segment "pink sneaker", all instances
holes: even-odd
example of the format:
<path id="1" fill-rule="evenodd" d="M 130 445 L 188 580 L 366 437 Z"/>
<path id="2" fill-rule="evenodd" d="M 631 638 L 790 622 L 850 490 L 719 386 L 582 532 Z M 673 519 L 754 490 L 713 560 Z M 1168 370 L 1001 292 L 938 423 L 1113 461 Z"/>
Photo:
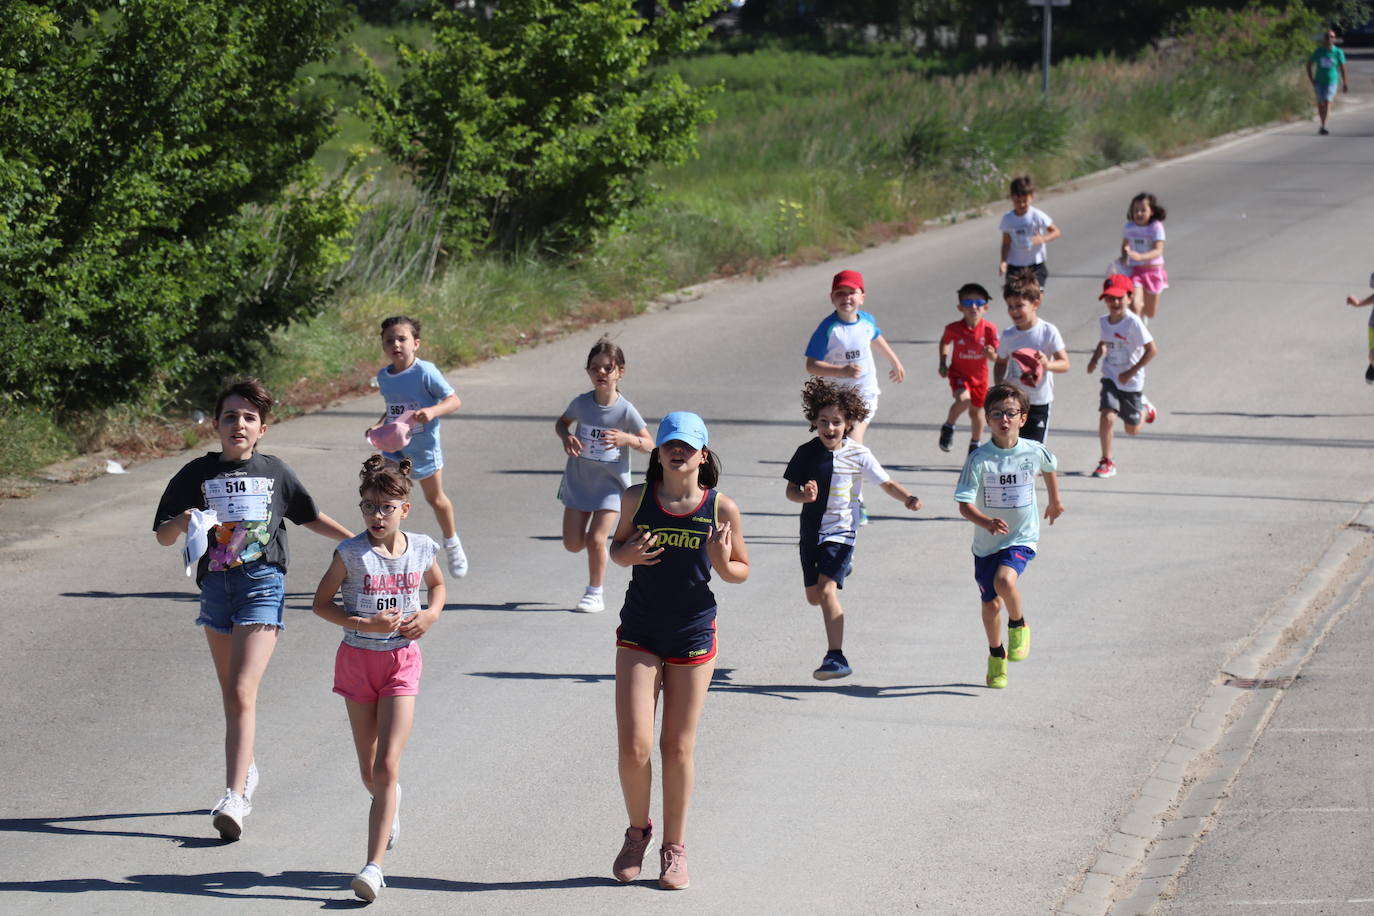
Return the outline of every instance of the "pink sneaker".
<path id="1" fill-rule="evenodd" d="M 1096 469 L 1092 472 L 1092 476 L 1096 478 L 1107 478 L 1114 477 L 1117 472 L 1116 467 L 1113 461 L 1104 457 L 1100 461 Z"/>
<path id="2" fill-rule="evenodd" d="M 1150 424 L 1156 421 L 1157 413 L 1155 407 L 1147 402 L 1145 406 L 1145 423 Z"/>
<path id="3" fill-rule="evenodd" d="M 631 826 L 626 831 L 623 845 L 613 864 L 613 875 L 618 881 L 627 882 L 634 880 L 642 871 L 642 861 L 652 837 L 652 822 L 650 821 L 647 827 L 642 829 Z"/>
<path id="4" fill-rule="evenodd" d="M 686 853 L 684 845 L 664 843 L 660 848 L 661 870 L 659 881 L 660 888 L 670 890 L 678 890 L 687 888 L 690 883 L 686 861 Z"/>

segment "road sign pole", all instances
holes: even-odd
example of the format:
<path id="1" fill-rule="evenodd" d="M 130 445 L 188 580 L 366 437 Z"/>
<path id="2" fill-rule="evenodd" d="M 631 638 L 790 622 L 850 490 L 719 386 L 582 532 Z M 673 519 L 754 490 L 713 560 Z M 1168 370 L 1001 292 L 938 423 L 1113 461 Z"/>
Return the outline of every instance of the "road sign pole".
<path id="1" fill-rule="evenodd" d="M 1043 14 L 1042 59 L 1042 95 L 1045 101 L 1048 101 L 1049 93 L 1049 78 L 1051 62 L 1052 8 L 1052 0 L 1044 0 L 1042 8 Z"/>

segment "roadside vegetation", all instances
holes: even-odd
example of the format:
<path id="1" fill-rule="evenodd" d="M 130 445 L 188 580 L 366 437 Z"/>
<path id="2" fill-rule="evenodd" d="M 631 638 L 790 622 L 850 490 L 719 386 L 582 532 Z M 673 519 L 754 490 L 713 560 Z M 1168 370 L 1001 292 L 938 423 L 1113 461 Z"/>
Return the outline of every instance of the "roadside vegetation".
<path id="1" fill-rule="evenodd" d="M 1178 22 L 1174 37 L 1127 57 L 1103 55 L 1056 61 L 1049 100 L 1041 97 L 1039 71 L 1004 63 L 949 73 L 951 59 L 893 44 L 859 45 L 823 52 L 764 42 L 725 52 L 665 34 L 665 52 L 649 49 L 632 63 L 647 68 L 642 82 L 611 90 L 629 106 L 650 104 L 630 97 L 643 86 L 674 86 L 670 99 L 693 124 L 674 123 L 678 138 L 699 130 L 694 147 L 637 158 L 641 182 L 610 173 L 606 195 L 624 197 L 627 206 L 599 210 L 588 223 L 561 222 L 529 233 L 502 222 L 499 246 L 483 230 L 481 208 L 453 215 L 454 175 L 442 167 L 455 149 L 434 147 L 407 163 L 404 156 L 439 133 L 423 121 L 423 86 L 412 81 L 410 110 L 392 92 L 420 73 L 385 43 L 390 29 L 366 28 L 344 41 L 364 41 L 375 71 L 344 56 L 310 65 L 316 73 L 344 68 L 358 77 L 350 84 L 318 79 L 313 90 L 341 109 L 339 134 L 311 154 L 332 202 L 327 239 L 335 243 L 344 214 L 356 219 L 348 249 L 318 257 L 324 300 L 264 329 L 261 346 L 235 354 L 238 366 L 261 374 L 290 414 L 363 389 L 378 363 L 376 323 L 388 314 L 407 313 L 424 320 L 426 357 L 448 367 L 508 352 L 576 326 L 633 313 L 655 296 L 721 275 L 765 274 L 789 262 L 813 261 L 921 230 L 924 223 L 1002 199 L 1009 176 L 1030 171 L 1042 187 L 1118 163 L 1167 155 L 1238 128 L 1306 115 L 1310 106 L 1300 64 L 1320 20 L 1302 5 L 1228 12 L 1195 9 Z M 151 398 L 60 411 L 10 394 L 0 399 L 0 474 L 15 475 L 82 451 L 158 452 L 192 445 L 209 426 L 195 421 L 214 379 L 190 374 Z M 506 188 L 459 185 L 456 190 L 503 200 L 531 176 L 562 175 L 582 184 L 572 196 L 543 185 L 539 192 L 574 215 L 599 176 L 574 167 L 590 153 L 568 146 L 552 159 L 504 176 Z M 411 23 L 401 35 L 435 68 L 428 29 Z M 526 148 L 511 144 L 497 153 L 516 161 Z M 374 148 L 369 125 L 386 126 Z"/>

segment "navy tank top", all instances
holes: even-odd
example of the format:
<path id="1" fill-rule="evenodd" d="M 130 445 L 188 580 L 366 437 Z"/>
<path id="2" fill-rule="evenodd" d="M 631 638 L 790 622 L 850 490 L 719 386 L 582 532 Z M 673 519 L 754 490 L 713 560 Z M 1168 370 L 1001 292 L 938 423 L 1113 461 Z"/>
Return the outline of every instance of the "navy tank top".
<path id="1" fill-rule="evenodd" d="M 632 522 L 636 530 L 646 530 L 658 537 L 657 546 L 663 548 L 656 565 L 634 565 L 626 596 L 626 604 L 623 613 L 648 613 L 661 622 L 692 623 L 705 612 L 714 610 L 716 602 L 709 585 L 711 566 L 706 546 L 710 532 L 717 524 L 718 490 L 706 490 L 700 503 L 686 515 L 677 515 L 667 512 L 658 504 L 656 483 L 648 483 L 643 489 Z"/>

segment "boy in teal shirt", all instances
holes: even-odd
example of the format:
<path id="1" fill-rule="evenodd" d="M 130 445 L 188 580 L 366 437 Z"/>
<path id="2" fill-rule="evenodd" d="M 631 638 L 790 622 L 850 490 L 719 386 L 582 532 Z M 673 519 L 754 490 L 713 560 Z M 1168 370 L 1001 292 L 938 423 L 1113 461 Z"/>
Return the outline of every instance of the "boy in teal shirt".
<path id="1" fill-rule="evenodd" d="M 1029 630 L 1022 609 L 1017 580 L 1035 554 L 1039 533 L 1039 520 L 1034 479 L 1037 472 L 1044 478 L 1047 494 L 1045 517 L 1051 524 L 1064 512 L 1055 475 L 1057 459 L 1042 443 L 1019 437 L 1029 411 L 1029 402 L 1023 390 L 1003 383 L 989 390 L 985 400 L 985 415 L 992 438 L 969 454 L 954 493 L 962 516 L 977 526 L 973 544 L 975 575 L 982 601 L 982 618 L 989 646 L 986 683 L 989 687 L 1004 688 L 1007 683 L 1007 662 L 1025 660 L 1030 650 Z M 1007 646 L 1003 648 L 1001 610 L 1005 602 L 1008 618 Z"/>

